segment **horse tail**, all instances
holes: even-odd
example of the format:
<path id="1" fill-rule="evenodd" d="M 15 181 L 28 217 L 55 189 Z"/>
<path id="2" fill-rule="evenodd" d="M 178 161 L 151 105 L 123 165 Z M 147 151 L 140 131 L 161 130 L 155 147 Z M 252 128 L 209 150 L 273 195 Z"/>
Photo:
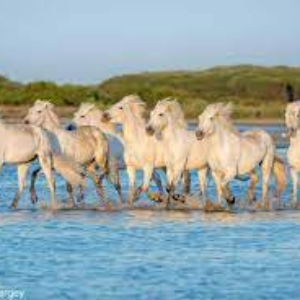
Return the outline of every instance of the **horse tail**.
<path id="1" fill-rule="evenodd" d="M 286 175 L 284 162 L 277 156 L 274 157 L 273 171 L 275 176 L 276 186 L 276 196 L 279 197 L 282 193 L 286 185 Z"/>
<path id="2" fill-rule="evenodd" d="M 110 152 L 108 139 L 104 133 L 99 129 L 97 128 L 93 128 L 92 133 L 95 139 L 96 143 L 96 150 L 95 154 L 96 157 L 96 161 L 98 165 L 102 170 L 107 177 L 110 173 L 109 158 L 109 152 Z"/>
<path id="3" fill-rule="evenodd" d="M 85 178 L 78 165 L 73 161 L 69 159 L 62 155 L 58 155 L 53 153 L 52 155 L 53 163 L 53 167 L 66 181 L 72 185 L 79 185 L 83 186 L 85 183 Z"/>

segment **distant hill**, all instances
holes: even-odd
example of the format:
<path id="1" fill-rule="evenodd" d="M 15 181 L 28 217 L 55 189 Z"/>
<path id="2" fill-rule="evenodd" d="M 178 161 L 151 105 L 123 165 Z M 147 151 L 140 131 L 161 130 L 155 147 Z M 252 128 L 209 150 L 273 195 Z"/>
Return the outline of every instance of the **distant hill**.
<path id="1" fill-rule="evenodd" d="M 49 98 L 59 105 L 77 105 L 84 101 L 90 101 L 98 103 L 102 107 L 107 107 L 124 96 L 133 93 L 138 94 L 146 101 L 150 109 L 160 99 L 171 96 L 175 97 L 182 103 L 187 117 L 194 118 L 199 114 L 208 103 L 220 101 L 232 101 L 235 105 L 235 116 L 242 118 L 282 118 L 285 105 L 284 84 L 289 83 L 293 84 L 296 93 L 300 93 L 300 68 L 280 66 L 276 67 L 266 67 L 247 65 L 217 67 L 201 71 L 150 72 L 138 74 L 118 76 L 105 81 L 98 85 L 60 85 L 50 82 L 36 82 L 25 84 L 13 82 L 0 75 L 0 104 L 30 104 L 38 98 Z"/>

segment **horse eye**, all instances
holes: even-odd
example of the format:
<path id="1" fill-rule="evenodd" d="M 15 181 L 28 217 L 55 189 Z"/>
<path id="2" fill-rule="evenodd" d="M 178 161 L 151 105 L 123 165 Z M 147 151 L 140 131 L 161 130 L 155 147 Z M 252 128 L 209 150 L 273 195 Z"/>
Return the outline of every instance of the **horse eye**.
<path id="1" fill-rule="evenodd" d="M 159 116 L 161 117 L 165 114 L 162 113 L 160 113 Z"/>
<path id="2" fill-rule="evenodd" d="M 86 117 L 82 115 L 81 118 L 82 118 Z"/>
<path id="3" fill-rule="evenodd" d="M 123 107 L 119 107 L 120 110 L 123 110 Z"/>
<path id="4" fill-rule="evenodd" d="M 36 112 L 39 113 L 39 114 L 43 112 L 40 110 Z"/>

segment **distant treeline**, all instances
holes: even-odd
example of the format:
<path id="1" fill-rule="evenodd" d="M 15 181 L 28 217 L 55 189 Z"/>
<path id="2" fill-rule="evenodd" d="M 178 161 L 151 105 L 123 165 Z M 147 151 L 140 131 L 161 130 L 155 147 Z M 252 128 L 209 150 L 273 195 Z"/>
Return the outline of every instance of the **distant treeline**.
<path id="1" fill-rule="evenodd" d="M 264 67 L 248 65 L 238 65 L 240 66 L 217 67 L 202 71 L 154 72 L 120 76 L 112 78 L 98 85 L 81 85 L 69 84 L 59 85 L 52 82 L 35 82 L 24 84 L 14 82 L 0 75 L 0 105 L 11 105 L 30 104 L 39 98 L 51 99 L 57 105 L 77 106 L 82 102 L 94 102 L 106 108 L 126 95 L 134 93 L 139 95 L 146 101 L 150 109 L 160 99 L 171 96 L 176 97 L 183 106 L 187 117 L 194 118 L 199 114 L 208 103 L 219 101 L 232 101 L 235 105 L 235 116 L 241 118 L 282 118 L 285 105 L 284 85 L 288 83 L 292 84 L 297 95 L 300 91 L 300 68 L 280 66 L 276 67 Z"/>

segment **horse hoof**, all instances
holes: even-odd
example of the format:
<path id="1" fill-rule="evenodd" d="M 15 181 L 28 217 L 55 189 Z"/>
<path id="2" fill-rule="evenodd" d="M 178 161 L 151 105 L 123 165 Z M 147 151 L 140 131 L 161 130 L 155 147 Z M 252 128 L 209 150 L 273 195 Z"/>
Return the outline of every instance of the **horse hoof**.
<path id="1" fill-rule="evenodd" d="M 203 211 L 205 212 L 209 212 L 213 211 L 215 207 L 214 206 L 210 201 L 205 201 L 203 207 Z"/>
<path id="2" fill-rule="evenodd" d="M 226 200 L 229 206 L 231 206 L 235 204 L 236 203 L 236 199 L 233 195 L 233 197 L 227 198 Z"/>
<path id="3" fill-rule="evenodd" d="M 157 203 L 162 203 L 164 201 L 160 194 L 156 193 L 149 193 L 148 195 L 149 199 Z"/>
<path id="4" fill-rule="evenodd" d="M 182 195 L 178 194 L 173 194 L 175 195 L 172 195 L 173 200 L 178 202 L 185 203 L 186 201 L 186 197 Z"/>

